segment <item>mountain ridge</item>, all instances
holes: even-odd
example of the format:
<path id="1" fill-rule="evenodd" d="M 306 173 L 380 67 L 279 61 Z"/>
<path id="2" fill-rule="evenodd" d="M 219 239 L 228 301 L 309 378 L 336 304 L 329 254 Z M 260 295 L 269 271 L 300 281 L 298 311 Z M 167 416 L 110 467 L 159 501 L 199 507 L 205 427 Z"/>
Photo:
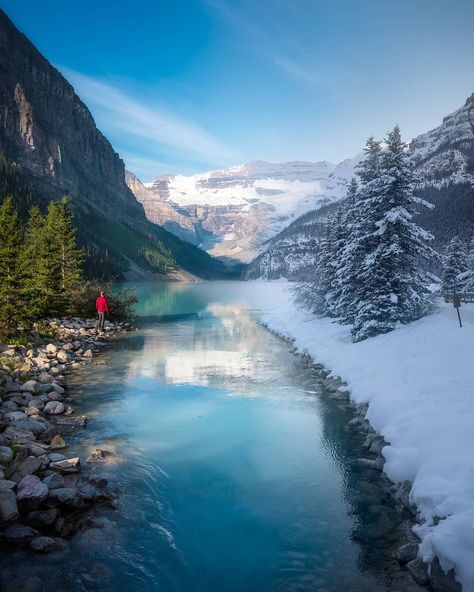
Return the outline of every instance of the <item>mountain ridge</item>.
<path id="1" fill-rule="evenodd" d="M 0 9 L 0 149 L 9 163 L 16 164 L 27 182 L 31 183 L 36 201 L 43 207 L 50 200 L 67 195 L 78 227 L 78 237 L 88 256 L 86 272 L 103 276 L 126 276 L 128 272 L 150 278 L 156 273 L 163 276 L 174 274 L 178 267 L 192 274 L 210 277 L 224 273 L 224 266 L 193 246 L 179 240 L 175 235 L 149 222 L 141 205 L 126 184 L 124 163 L 105 136 L 97 129 L 93 117 L 72 86 L 23 33 L 18 30 L 4 11 Z M 162 261 L 158 267 L 149 261 Z"/>

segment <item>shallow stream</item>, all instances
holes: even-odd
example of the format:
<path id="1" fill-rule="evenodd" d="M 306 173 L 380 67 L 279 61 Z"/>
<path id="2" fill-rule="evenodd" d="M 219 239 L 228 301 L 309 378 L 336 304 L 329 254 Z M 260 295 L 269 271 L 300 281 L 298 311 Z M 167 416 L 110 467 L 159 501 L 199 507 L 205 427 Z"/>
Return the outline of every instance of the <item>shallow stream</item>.
<path id="1" fill-rule="evenodd" d="M 96 510 L 95 527 L 85 530 L 70 541 L 70 551 L 60 555 L 28 558 L 29 573 L 48 581 L 47 590 L 173 592 L 355 592 L 420 590 L 393 557 L 397 548 L 409 539 L 410 522 L 392 503 L 382 476 L 358 461 L 367 451 L 362 446 L 363 437 L 347 428 L 353 411 L 326 396 L 314 368 L 291 352 L 291 347 L 257 323 L 262 286 L 240 283 L 160 284 L 138 284 L 139 330 L 120 339 L 86 369 L 71 375 L 69 381 L 77 412 L 90 416 L 87 430 L 73 435 L 70 448 L 80 450 L 83 462 L 95 445 L 119 454 L 108 463 L 83 464 L 85 471 L 107 476 L 120 492 L 118 510 Z M 24 556 L 19 552 L 3 566 L 3 582 L 16 572 Z M 272 290 L 266 288 L 265 306 L 271 306 Z"/>

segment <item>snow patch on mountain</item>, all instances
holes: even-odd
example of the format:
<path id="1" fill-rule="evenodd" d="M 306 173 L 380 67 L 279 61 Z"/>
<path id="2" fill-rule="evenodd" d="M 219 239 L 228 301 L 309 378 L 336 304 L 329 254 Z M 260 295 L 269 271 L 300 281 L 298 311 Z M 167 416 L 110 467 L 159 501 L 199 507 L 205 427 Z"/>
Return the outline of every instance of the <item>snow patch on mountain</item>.
<path id="1" fill-rule="evenodd" d="M 264 242 L 275 235 L 299 216 L 310 210 L 316 209 L 343 197 L 348 182 L 353 174 L 357 158 L 346 160 L 339 164 L 333 164 L 326 161 L 316 162 L 297 161 L 285 163 L 272 163 L 260 161 L 188 176 L 182 175 L 166 175 L 157 177 L 153 182 L 143 184 L 149 194 L 146 198 L 139 191 L 136 198 L 140 201 L 146 200 L 152 221 L 164 223 L 158 212 L 162 207 L 152 207 L 150 202 L 160 202 L 168 204 L 209 234 L 207 242 L 200 245 L 213 254 L 249 261 L 262 250 Z"/>

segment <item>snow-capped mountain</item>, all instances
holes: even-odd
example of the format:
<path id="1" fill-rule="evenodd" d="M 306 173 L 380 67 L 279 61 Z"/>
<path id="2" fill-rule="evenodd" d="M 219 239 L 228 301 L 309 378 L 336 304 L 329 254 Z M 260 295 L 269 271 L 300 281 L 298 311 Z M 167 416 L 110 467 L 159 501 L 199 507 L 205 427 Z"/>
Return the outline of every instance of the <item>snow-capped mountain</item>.
<path id="1" fill-rule="evenodd" d="M 142 184 L 134 177 L 129 174 L 127 182 L 137 198 L 144 206 L 148 218 L 183 238 L 203 247 L 211 254 L 249 262 L 262 250 L 264 243 L 305 212 L 324 206 L 342 198 L 348 181 L 352 177 L 356 159 L 349 159 L 337 165 L 326 162 L 291 162 L 278 164 L 261 161 L 189 176 L 179 175 L 160 176 L 150 183 Z"/>
<path id="2" fill-rule="evenodd" d="M 435 209 L 421 212 L 419 220 L 423 227 L 429 229 L 435 236 L 434 246 L 440 249 L 456 234 L 467 240 L 474 237 L 474 93 L 467 100 L 464 106 L 445 118 L 440 126 L 413 139 L 409 146 L 417 184 L 417 193 L 435 205 Z M 300 276 L 313 265 L 317 256 L 318 241 L 328 214 L 335 209 L 333 205 L 309 212 L 294 221 L 285 229 L 266 242 L 264 250 L 251 262 L 246 273 L 248 278 L 260 277 L 274 279 L 281 277 L 294 278 Z"/>

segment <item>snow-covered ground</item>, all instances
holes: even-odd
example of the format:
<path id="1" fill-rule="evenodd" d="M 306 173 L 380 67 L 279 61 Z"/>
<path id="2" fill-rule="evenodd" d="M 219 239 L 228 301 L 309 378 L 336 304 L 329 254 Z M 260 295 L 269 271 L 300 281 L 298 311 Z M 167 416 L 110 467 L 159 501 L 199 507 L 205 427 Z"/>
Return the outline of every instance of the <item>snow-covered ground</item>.
<path id="1" fill-rule="evenodd" d="M 421 539 L 420 555 L 429 562 L 437 554 L 445 571 L 453 567 L 466 592 L 474 592 L 474 305 L 465 305 L 461 310 L 464 326 L 460 329 L 454 308 L 442 302 L 434 314 L 390 333 L 355 344 L 351 342 L 349 329 L 298 309 L 293 301 L 290 285 L 284 282 L 272 283 L 270 288 L 263 282 L 256 282 L 260 287 L 259 291 L 266 300 L 261 320 L 270 328 L 284 336 L 293 338 L 298 349 L 311 355 L 314 360 L 324 364 L 348 383 L 353 401 L 370 404 L 367 416 L 373 427 L 391 444 L 382 450 L 386 461 L 384 470 L 394 482 L 412 481 L 411 501 L 415 503 L 426 522 L 415 530 Z"/>

